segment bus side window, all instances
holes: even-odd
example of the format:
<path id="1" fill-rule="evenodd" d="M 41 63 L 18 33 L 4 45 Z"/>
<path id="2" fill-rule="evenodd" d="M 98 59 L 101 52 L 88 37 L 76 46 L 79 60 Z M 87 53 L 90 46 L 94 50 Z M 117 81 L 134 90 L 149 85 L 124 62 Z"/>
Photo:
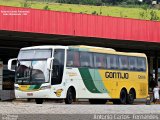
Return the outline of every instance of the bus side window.
<path id="1" fill-rule="evenodd" d="M 93 57 L 92 53 L 86 52 L 80 52 L 80 61 L 81 67 L 93 67 Z"/>
<path id="2" fill-rule="evenodd" d="M 68 49 L 67 54 L 67 67 L 73 67 L 74 65 L 74 54 L 73 56 L 74 52 L 73 51 L 69 51 Z"/>
<path id="3" fill-rule="evenodd" d="M 115 55 L 107 55 L 107 69 L 117 69 L 118 67 L 117 60 L 117 56 Z"/>
<path id="4" fill-rule="evenodd" d="M 105 60 L 106 62 L 105 58 L 106 59 L 104 54 L 102 54 L 94 53 L 94 62 L 95 68 L 106 68 L 106 63 Z"/>
<path id="5" fill-rule="evenodd" d="M 67 53 L 67 67 L 79 67 L 80 66 L 79 59 L 79 52 L 77 51 L 72 51 L 68 50 Z"/>
<path id="6" fill-rule="evenodd" d="M 79 57 L 79 53 L 80 52 L 76 51 L 74 53 L 74 65 L 75 67 L 79 67 L 80 65 Z"/>
<path id="7" fill-rule="evenodd" d="M 134 71 L 136 71 L 137 65 L 137 58 L 135 57 L 129 57 L 129 70 Z"/>
<path id="8" fill-rule="evenodd" d="M 138 71 L 146 71 L 146 62 L 145 58 L 140 58 L 140 56 L 137 60 L 137 65 L 138 69 L 137 67 Z"/>
<path id="9" fill-rule="evenodd" d="M 126 56 L 119 56 L 119 65 L 121 70 L 128 70 L 128 57 Z"/>

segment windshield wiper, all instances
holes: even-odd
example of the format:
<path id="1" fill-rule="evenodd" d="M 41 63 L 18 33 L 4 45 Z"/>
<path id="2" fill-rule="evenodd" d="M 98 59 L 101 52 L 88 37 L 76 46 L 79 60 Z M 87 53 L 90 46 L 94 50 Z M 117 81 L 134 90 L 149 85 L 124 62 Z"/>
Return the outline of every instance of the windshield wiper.
<path id="1" fill-rule="evenodd" d="M 18 82 L 18 81 L 22 83 L 20 84 L 24 84 L 24 80 L 28 81 L 29 83 L 29 78 L 31 77 L 27 76 L 29 77 L 24 77 L 16 78 L 17 82 Z"/>
<path id="2" fill-rule="evenodd" d="M 29 76 L 27 77 L 25 77 L 15 78 L 19 80 L 24 79 L 29 79 L 31 77 Z"/>

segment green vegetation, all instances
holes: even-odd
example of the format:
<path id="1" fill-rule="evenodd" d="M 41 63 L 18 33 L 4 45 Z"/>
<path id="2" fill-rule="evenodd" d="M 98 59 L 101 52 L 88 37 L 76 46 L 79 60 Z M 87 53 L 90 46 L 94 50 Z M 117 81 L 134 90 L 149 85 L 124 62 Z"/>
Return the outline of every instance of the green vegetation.
<path id="1" fill-rule="evenodd" d="M 160 11 L 157 9 L 153 9 L 149 8 L 149 10 L 147 6 L 144 6 L 146 5 L 139 7 L 137 5 L 137 9 L 136 7 L 130 7 L 112 6 L 95 6 L 76 4 L 66 4 L 51 2 L 49 1 L 56 1 L 54 0 L 49 0 L 46 2 L 47 0 L 39 0 L 39 2 L 35 1 L 19 0 L 0 0 L 0 5 L 13 6 L 19 7 L 34 8 L 39 9 L 50 10 L 61 11 L 78 13 L 87 14 L 102 15 L 107 16 L 111 16 L 129 18 L 141 19 L 150 20 L 160 20 Z"/>

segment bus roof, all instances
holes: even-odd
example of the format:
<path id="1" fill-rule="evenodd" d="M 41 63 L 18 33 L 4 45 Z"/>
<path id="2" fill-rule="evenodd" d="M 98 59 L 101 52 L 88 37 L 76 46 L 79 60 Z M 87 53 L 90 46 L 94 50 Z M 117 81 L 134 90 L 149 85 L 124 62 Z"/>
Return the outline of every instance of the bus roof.
<path id="1" fill-rule="evenodd" d="M 102 53 L 115 54 L 120 55 L 135 56 L 145 57 L 147 56 L 143 53 L 139 53 L 127 52 L 120 52 L 115 50 L 111 48 L 97 47 L 92 46 L 80 45 L 67 46 L 57 45 L 45 45 L 43 46 L 37 46 L 27 47 L 21 48 L 21 50 L 25 50 L 36 49 L 52 49 L 56 48 L 59 49 L 57 48 L 64 49 L 77 49 L 79 51 L 84 51 L 93 52 Z"/>
<path id="2" fill-rule="evenodd" d="M 69 46 L 70 49 L 78 49 L 80 51 L 85 51 L 94 52 L 101 53 L 116 54 L 121 55 L 134 56 L 138 56 L 145 57 L 147 56 L 143 53 L 139 53 L 127 52 L 121 52 L 114 50 L 116 49 L 108 48 L 100 47 L 88 46 L 82 45 L 79 45 L 75 46 Z"/>
<path id="3" fill-rule="evenodd" d="M 107 51 L 111 51 L 115 52 L 115 50 L 111 48 L 97 47 L 92 46 L 80 45 L 77 45 L 73 46 L 69 46 L 69 48 L 74 49 L 79 49 L 81 51 L 89 51 L 98 52 Z"/>
<path id="4" fill-rule="evenodd" d="M 60 48 L 67 49 L 68 47 L 68 46 L 54 45 L 45 45 L 43 46 L 37 46 L 27 47 L 21 48 L 21 50 L 25 50 L 36 49 L 47 49 Z"/>

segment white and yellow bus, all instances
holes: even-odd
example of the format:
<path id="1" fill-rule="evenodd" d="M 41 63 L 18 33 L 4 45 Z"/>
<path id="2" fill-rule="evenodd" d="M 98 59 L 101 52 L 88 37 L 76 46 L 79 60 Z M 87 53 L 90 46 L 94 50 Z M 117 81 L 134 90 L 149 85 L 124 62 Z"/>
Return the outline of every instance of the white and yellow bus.
<path id="1" fill-rule="evenodd" d="M 142 53 L 138 53 L 118 52 L 113 49 L 107 48 L 96 47 L 86 46 L 81 45 L 79 46 L 39 46 L 22 48 L 19 53 L 18 58 L 8 60 L 8 69 L 15 72 L 15 92 L 16 98 L 34 98 L 37 104 L 42 104 L 44 99 L 50 98 L 55 99 L 64 99 L 66 104 L 71 104 L 74 100 L 79 99 L 89 99 L 90 104 L 104 104 L 108 100 L 114 101 L 112 103 L 128 104 L 132 104 L 134 101 L 134 99 L 141 98 L 146 98 L 148 95 L 148 72 L 147 59 L 146 55 Z M 12 69 L 12 62 L 16 59 L 17 64 L 15 69 Z"/>

